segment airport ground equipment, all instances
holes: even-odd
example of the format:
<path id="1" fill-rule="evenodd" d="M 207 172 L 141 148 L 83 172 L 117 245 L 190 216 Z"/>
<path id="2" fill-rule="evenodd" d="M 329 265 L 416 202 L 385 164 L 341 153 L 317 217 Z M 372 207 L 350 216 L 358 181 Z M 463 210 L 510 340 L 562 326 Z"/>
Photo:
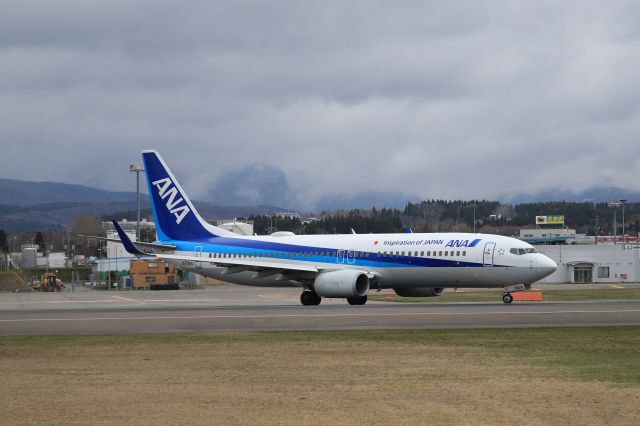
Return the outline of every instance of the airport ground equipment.
<path id="1" fill-rule="evenodd" d="M 54 272 L 47 272 L 42 275 L 40 279 L 39 284 L 36 288 L 43 292 L 60 292 L 64 285 L 61 280 L 57 278 L 57 274 Z"/>

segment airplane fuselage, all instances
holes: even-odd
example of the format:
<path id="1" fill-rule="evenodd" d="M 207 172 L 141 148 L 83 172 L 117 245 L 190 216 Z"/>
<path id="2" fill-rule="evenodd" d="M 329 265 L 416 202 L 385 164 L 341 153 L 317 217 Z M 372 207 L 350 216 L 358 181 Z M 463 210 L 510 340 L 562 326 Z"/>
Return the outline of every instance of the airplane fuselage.
<path id="1" fill-rule="evenodd" d="M 372 288 L 435 287 L 497 287 L 518 283 L 529 284 L 555 271 L 555 263 L 528 244 L 512 238 L 495 235 L 458 233 L 434 233 L 422 234 L 366 234 L 230 237 L 219 237 L 210 240 L 196 241 L 159 241 L 164 244 L 176 245 L 176 254 L 182 258 L 172 260 L 176 267 L 237 284 L 256 286 L 300 286 L 300 281 L 288 280 L 286 273 L 274 273 L 266 276 L 252 271 L 245 270 L 240 266 L 220 266 L 221 263 L 245 260 L 300 266 L 311 266 L 323 271 L 346 269 L 371 271 L 375 277 Z"/>
<path id="2" fill-rule="evenodd" d="M 552 260 L 537 252 L 531 245 L 515 239 L 496 235 L 459 233 L 397 234 L 295 235 L 291 233 L 279 233 L 268 236 L 241 236 L 207 223 L 199 214 L 157 151 L 148 149 L 142 154 L 158 239 L 155 243 L 133 243 L 117 223 L 113 222 L 121 241 L 128 252 L 135 255 L 148 255 L 171 262 L 179 268 L 234 283 L 253 286 L 296 286 L 302 288 L 301 303 L 307 306 L 320 304 L 322 298 L 345 298 L 350 305 L 366 304 L 368 292 L 372 289 L 392 288 L 401 296 L 431 297 L 442 294 L 444 287 L 505 287 L 504 302 L 511 303 L 510 291 L 516 291 L 514 284 L 529 284 L 552 273 L 558 267 Z"/>

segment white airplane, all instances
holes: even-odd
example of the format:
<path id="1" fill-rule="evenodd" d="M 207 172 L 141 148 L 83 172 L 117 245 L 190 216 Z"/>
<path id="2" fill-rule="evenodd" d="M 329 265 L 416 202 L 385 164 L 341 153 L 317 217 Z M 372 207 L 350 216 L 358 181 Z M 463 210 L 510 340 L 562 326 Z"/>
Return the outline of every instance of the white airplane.
<path id="1" fill-rule="evenodd" d="M 523 290 L 532 283 L 553 273 L 557 267 L 555 262 L 539 252 L 531 245 L 516 239 L 491 234 L 441 233 L 311 235 L 298 235 L 288 232 L 280 232 L 267 236 L 241 236 L 209 224 L 203 220 L 158 152 L 146 149 L 142 154 L 156 227 L 157 241 L 153 243 L 132 242 L 115 220 L 114 225 L 124 246 L 130 253 L 141 256 L 152 256 L 169 261 L 178 268 L 240 285 L 278 287 L 298 287 L 302 289 L 300 300 L 303 305 L 319 305 L 322 298 L 346 298 L 350 305 L 364 305 L 371 290 L 392 289 L 400 296 L 432 297 L 442 295 L 445 287 L 466 288 L 505 287 L 503 302 L 512 302 L 511 292 Z"/>

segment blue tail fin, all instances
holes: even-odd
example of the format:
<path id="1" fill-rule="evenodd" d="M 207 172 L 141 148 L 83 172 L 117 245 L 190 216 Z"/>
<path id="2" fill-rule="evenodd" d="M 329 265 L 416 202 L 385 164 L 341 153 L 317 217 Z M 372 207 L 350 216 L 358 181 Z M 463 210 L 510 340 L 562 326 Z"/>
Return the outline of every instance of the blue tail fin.
<path id="1" fill-rule="evenodd" d="M 227 235 L 231 232 L 210 225 L 201 218 L 158 152 L 154 150 L 145 150 L 142 154 L 151 202 L 156 225 L 158 240 L 202 240 L 223 235 Z"/>

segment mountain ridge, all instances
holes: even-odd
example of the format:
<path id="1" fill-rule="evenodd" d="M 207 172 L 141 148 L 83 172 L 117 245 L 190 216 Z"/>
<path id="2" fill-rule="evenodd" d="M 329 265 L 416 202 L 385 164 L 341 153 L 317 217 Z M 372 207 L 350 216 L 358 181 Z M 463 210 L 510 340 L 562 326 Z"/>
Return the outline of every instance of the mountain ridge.
<path id="1" fill-rule="evenodd" d="M 136 192 L 118 191 L 111 191 L 78 184 L 72 184 L 47 181 L 27 181 L 14 179 L 0 178 L 0 205 L 27 206 L 64 202 L 123 202 L 135 200 L 136 196 Z"/>
<path id="2" fill-rule="evenodd" d="M 57 229 L 71 227 L 76 215 L 83 213 L 100 217 L 136 210 L 136 192 L 103 190 L 83 185 L 51 182 L 37 182 L 0 178 L 0 229 L 11 232 Z M 532 193 L 523 193 L 498 197 L 505 204 L 518 204 L 550 201 L 585 202 L 608 202 L 625 199 L 629 202 L 640 202 L 640 193 L 617 187 L 600 187 L 577 192 L 555 189 Z M 317 211 L 338 209 L 347 210 L 357 208 L 364 209 L 373 207 L 380 208 L 403 208 L 400 201 L 404 196 L 400 191 L 396 196 L 389 192 L 379 194 L 371 191 L 362 191 L 354 194 L 332 194 L 324 196 L 327 206 Z M 225 206 L 203 201 L 192 201 L 205 219 L 230 219 L 236 217 L 265 214 L 270 211 L 287 211 L 292 210 L 268 205 Z M 141 208 L 146 210 L 150 207 L 147 193 L 141 193 Z M 375 205 L 366 206 L 367 202 Z"/>
<path id="3" fill-rule="evenodd" d="M 635 191 L 618 187 L 608 187 L 596 187 L 577 192 L 568 190 L 558 189 L 554 189 L 542 191 L 535 193 L 522 193 L 510 196 L 506 195 L 499 198 L 504 202 L 515 204 L 551 201 L 584 202 L 611 202 L 623 199 L 629 202 L 640 202 L 640 192 Z"/>

